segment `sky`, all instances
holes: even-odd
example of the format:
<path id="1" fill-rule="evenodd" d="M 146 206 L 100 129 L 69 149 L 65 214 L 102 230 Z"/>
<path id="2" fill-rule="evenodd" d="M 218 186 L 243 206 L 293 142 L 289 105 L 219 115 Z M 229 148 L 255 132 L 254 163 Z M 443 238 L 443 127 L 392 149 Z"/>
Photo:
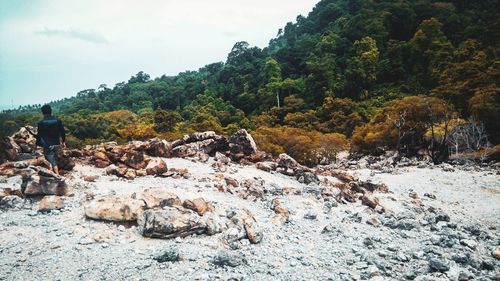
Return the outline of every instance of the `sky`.
<path id="1" fill-rule="evenodd" d="M 234 43 L 246 40 L 251 46 L 265 47 L 268 43 L 287 22 L 294 22 L 299 14 L 306 16 L 318 0 L 169 0 L 0 0 L 0 106 L 44 103 L 50 101 L 72 96 L 84 89 L 98 88 L 103 83 L 110 87 L 129 78 L 140 71 L 150 74 L 152 78 L 164 75 L 174 75 L 185 70 L 196 70 L 207 64 L 225 60 Z"/>

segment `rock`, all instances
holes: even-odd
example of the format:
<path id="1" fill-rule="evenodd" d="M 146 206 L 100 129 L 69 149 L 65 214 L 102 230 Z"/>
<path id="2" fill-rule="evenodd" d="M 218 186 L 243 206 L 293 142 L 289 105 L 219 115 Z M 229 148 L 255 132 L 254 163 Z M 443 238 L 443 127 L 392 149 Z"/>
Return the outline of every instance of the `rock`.
<path id="1" fill-rule="evenodd" d="M 197 199 L 189 200 L 185 200 L 182 205 L 184 208 L 192 210 L 196 212 L 201 216 L 202 216 L 208 211 L 211 209 L 207 203 L 203 198 L 195 198 Z"/>
<path id="2" fill-rule="evenodd" d="M 84 181 L 89 182 L 95 182 L 98 177 L 97 175 L 87 175 L 89 176 L 84 176 L 83 179 Z"/>
<path id="3" fill-rule="evenodd" d="M 427 197 L 431 199 L 436 199 L 436 195 L 429 193 L 424 193 L 424 197 Z"/>
<path id="4" fill-rule="evenodd" d="M 276 170 L 277 166 L 278 166 L 277 163 L 269 161 L 265 161 L 267 162 L 260 162 L 256 163 L 256 168 L 264 171 L 268 172 Z"/>
<path id="5" fill-rule="evenodd" d="M 247 263 L 245 259 L 239 255 L 233 254 L 231 254 L 227 252 L 220 252 L 213 258 L 212 263 L 217 266 L 223 267 L 227 266 L 232 267 L 236 267 Z"/>
<path id="6" fill-rule="evenodd" d="M 214 235 L 222 232 L 227 229 L 227 224 L 217 215 L 214 214 L 210 215 L 204 216 L 205 220 L 205 223 L 207 227 L 207 235 Z"/>
<path id="7" fill-rule="evenodd" d="M 373 216 L 368 219 L 367 219 L 366 223 L 373 226 L 378 227 L 381 223 L 379 219 L 375 217 L 374 218 Z"/>
<path id="8" fill-rule="evenodd" d="M 477 244 L 477 242 L 471 239 L 462 239 L 464 240 L 460 240 L 460 244 L 461 244 L 469 248 L 474 250 L 476 248 Z"/>
<path id="9" fill-rule="evenodd" d="M 317 214 L 313 212 L 309 211 L 304 215 L 304 217 L 305 219 L 314 220 L 317 218 Z"/>
<path id="10" fill-rule="evenodd" d="M 500 260 L 500 246 L 497 246 L 495 250 L 492 251 L 492 256 L 498 260 Z"/>
<path id="11" fill-rule="evenodd" d="M 413 199 L 418 199 L 419 197 L 417 193 L 413 191 L 412 190 L 409 194 L 409 197 Z"/>
<path id="12" fill-rule="evenodd" d="M 147 162 L 146 162 L 144 157 L 144 153 L 139 151 L 130 150 L 126 152 L 125 152 L 121 158 L 120 157 L 120 162 L 134 169 L 143 169 L 147 166 Z"/>
<path id="13" fill-rule="evenodd" d="M 160 175 L 168 171 L 167 165 L 164 160 L 163 160 L 160 158 L 153 158 L 155 159 L 151 159 L 146 167 L 146 171 L 147 175 Z"/>
<path id="14" fill-rule="evenodd" d="M 243 218 L 243 223 L 244 227 L 247 237 L 252 244 L 256 244 L 261 242 L 263 237 L 263 235 L 261 231 L 259 231 L 255 222 L 251 217 L 247 217 Z"/>
<path id="15" fill-rule="evenodd" d="M 48 195 L 50 196 L 44 196 L 40 202 L 38 211 L 43 212 L 49 211 L 52 210 L 58 210 L 64 208 L 64 203 L 61 197 L 52 195 Z"/>
<path id="16" fill-rule="evenodd" d="M 309 171 L 302 169 L 297 169 L 294 171 L 294 175 L 296 178 L 300 183 L 308 184 L 312 183 L 319 184 L 319 179 L 316 174 L 313 173 Z"/>
<path id="17" fill-rule="evenodd" d="M 7 183 L 0 183 L 0 188 L 2 188 L 5 195 L 15 195 L 21 197 L 23 197 L 22 189 L 23 181 L 23 176 L 21 175 L 14 175 L 16 176 L 9 177 L 6 182 Z"/>
<path id="18" fill-rule="evenodd" d="M 376 197 L 372 195 L 370 195 L 366 194 L 362 196 L 362 204 L 367 206 L 373 209 L 375 209 L 379 203 L 379 199 Z"/>
<path id="19" fill-rule="evenodd" d="M 14 195 L 5 195 L 7 196 L 0 197 L 0 209 L 19 209 L 23 208 L 25 203 L 25 199 L 22 198 Z"/>
<path id="20" fill-rule="evenodd" d="M 69 195 L 72 193 L 72 189 L 66 182 L 65 178 L 62 177 L 45 168 L 37 167 L 38 174 L 25 179 L 23 185 L 25 185 L 24 195 L 28 196 L 41 195 L 56 195 L 60 196 Z"/>
<path id="21" fill-rule="evenodd" d="M 170 157 L 172 153 L 172 146 L 170 143 L 165 140 L 155 138 L 148 141 L 150 147 L 146 149 L 146 153 L 151 156 L 158 157 Z"/>
<path id="22" fill-rule="evenodd" d="M 98 220 L 117 221 L 136 221 L 143 211 L 145 207 L 144 201 L 136 199 L 129 197 L 104 197 L 102 198 L 95 199 L 84 206 L 85 215 L 89 218 Z"/>
<path id="23" fill-rule="evenodd" d="M 281 202 L 276 198 L 271 201 L 271 205 L 272 211 L 273 209 L 275 213 L 284 217 L 288 220 L 288 219 L 290 215 L 289 211 L 282 207 Z"/>
<path id="24" fill-rule="evenodd" d="M 110 161 L 107 161 L 99 159 L 92 160 L 95 162 L 93 162 L 95 166 L 99 168 L 103 168 L 107 167 L 112 164 L 111 163 Z"/>
<path id="25" fill-rule="evenodd" d="M 450 263 L 449 261 L 445 259 L 431 258 L 429 261 L 429 265 L 432 270 L 441 272 L 445 272 L 449 270 L 450 268 Z"/>
<path id="26" fill-rule="evenodd" d="M 238 132 L 233 135 L 229 137 L 228 144 L 229 142 L 229 148 L 232 154 L 242 153 L 245 155 L 249 155 L 253 154 L 257 152 L 257 147 L 253 138 L 245 129 L 240 129 Z"/>
<path id="27" fill-rule="evenodd" d="M 172 207 L 165 207 L 161 210 L 146 210 L 138 223 L 141 232 L 143 236 L 147 237 L 168 239 L 178 237 L 183 237 L 195 234 L 201 234 L 207 232 L 207 227 L 203 220 L 195 213 L 189 210 L 184 210 Z"/>
<path id="28" fill-rule="evenodd" d="M 153 258 L 155 260 L 160 263 L 169 262 L 176 262 L 180 260 L 180 256 L 179 251 L 177 248 L 172 248 L 168 249 L 161 254 Z"/>
<path id="29" fill-rule="evenodd" d="M 171 192 L 169 192 L 164 188 L 156 187 L 158 188 L 149 188 L 138 194 L 135 194 L 135 198 L 143 200 L 147 209 L 157 208 L 158 207 L 162 208 L 166 206 L 172 207 L 173 206 L 181 206 L 181 201 L 177 195 Z"/>
<path id="30" fill-rule="evenodd" d="M 284 153 L 283 153 L 278 156 L 278 161 L 277 166 L 281 168 L 290 169 L 294 170 L 295 169 L 301 166 L 297 161 L 288 155 Z"/>
<path id="31" fill-rule="evenodd" d="M 132 169 L 127 169 L 127 170 L 124 176 L 127 179 L 132 180 L 136 178 L 137 176 L 136 170 Z"/>
<path id="32" fill-rule="evenodd" d="M 239 184 L 237 180 L 231 177 L 225 177 L 224 179 L 226 183 L 226 185 L 236 187 L 240 186 L 239 185 Z"/>
<path id="33" fill-rule="evenodd" d="M 220 152 L 217 151 L 215 154 L 215 157 L 214 157 L 216 161 L 220 162 L 227 165 L 228 164 L 229 164 L 231 160 L 229 160 L 231 159 Z"/>

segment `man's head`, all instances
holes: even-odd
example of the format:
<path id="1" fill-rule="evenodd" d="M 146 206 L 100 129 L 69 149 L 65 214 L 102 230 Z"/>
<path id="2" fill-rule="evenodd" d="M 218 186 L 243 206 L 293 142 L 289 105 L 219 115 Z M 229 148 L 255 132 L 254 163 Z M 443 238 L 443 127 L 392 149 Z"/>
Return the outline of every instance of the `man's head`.
<path id="1" fill-rule="evenodd" d="M 50 105 L 48 104 L 46 104 L 41 107 L 41 111 L 43 114 L 44 115 L 50 115 L 52 114 L 52 110 Z"/>

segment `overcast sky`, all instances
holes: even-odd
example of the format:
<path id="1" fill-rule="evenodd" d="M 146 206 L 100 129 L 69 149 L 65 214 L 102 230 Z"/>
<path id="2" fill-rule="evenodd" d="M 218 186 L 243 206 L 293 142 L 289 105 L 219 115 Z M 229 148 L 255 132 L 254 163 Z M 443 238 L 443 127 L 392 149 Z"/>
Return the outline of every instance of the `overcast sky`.
<path id="1" fill-rule="evenodd" d="M 128 80 L 131 76 L 142 70 L 154 77 L 164 74 L 173 75 L 186 70 L 195 70 L 209 63 L 225 60 L 235 41 L 247 41 L 251 45 L 265 47 L 268 43 L 287 22 L 294 21 L 298 14 L 307 15 L 318 0 L 210 0 L 46 0 L 0 0 L 0 105 L 42 103 L 61 98 L 75 95 L 79 90 L 95 88 L 104 83 L 110 87 L 119 82 Z"/>

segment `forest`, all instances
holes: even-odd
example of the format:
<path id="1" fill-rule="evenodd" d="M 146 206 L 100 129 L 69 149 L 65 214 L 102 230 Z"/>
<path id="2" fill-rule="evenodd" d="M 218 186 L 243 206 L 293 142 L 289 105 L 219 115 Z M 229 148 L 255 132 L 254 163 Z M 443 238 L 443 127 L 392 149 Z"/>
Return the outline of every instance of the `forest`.
<path id="1" fill-rule="evenodd" d="M 113 86 L 101 85 L 96 89 L 84 89 L 73 97 L 50 102 L 56 114 L 64 123 L 68 134 L 67 145 L 74 147 L 108 141 L 125 141 L 158 137 L 171 140 L 189 132 L 210 130 L 229 135 L 241 128 L 249 129 L 260 148 L 275 155 L 285 152 L 309 166 L 334 159 L 337 151 L 348 149 L 353 153 L 376 154 L 391 149 L 410 155 L 419 155 L 424 151 L 436 164 L 454 154 L 482 151 L 499 143 L 500 91 L 497 84 L 500 79 L 500 3 L 496 0 L 471 1 L 391 0 L 321 0 L 306 17 L 298 16 L 294 22 L 287 23 L 263 50 L 240 41 L 235 43 L 225 62 L 216 62 L 202 67 L 196 71 L 186 71 L 173 76 L 152 77 L 142 71 Z M 0 113 L 0 136 L 8 135 L 27 124 L 35 125 L 41 117 L 38 105 L 29 105 Z"/>

